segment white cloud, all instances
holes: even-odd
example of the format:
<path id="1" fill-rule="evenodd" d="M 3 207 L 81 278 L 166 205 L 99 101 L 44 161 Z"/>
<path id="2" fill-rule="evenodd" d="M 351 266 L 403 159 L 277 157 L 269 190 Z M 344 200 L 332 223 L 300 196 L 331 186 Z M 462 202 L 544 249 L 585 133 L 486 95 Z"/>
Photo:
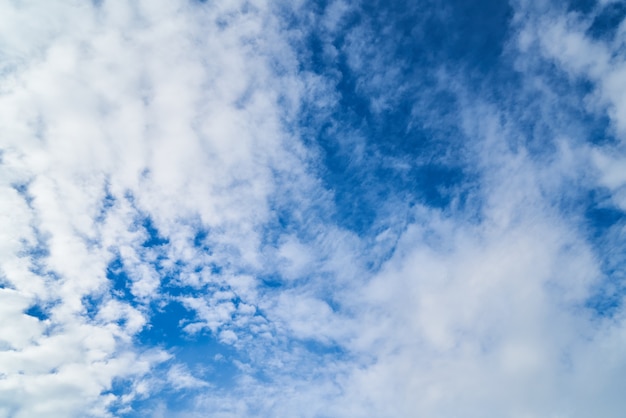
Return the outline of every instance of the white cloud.
<path id="1" fill-rule="evenodd" d="M 343 268 L 329 269 L 332 261 L 321 256 L 315 263 L 331 271 L 337 284 L 331 291 L 341 310 L 334 312 L 321 297 L 323 292 L 314 279 L 298 288 L 282 292 L 273 304 L 262 305 L 276 329 L 272 332 L 336 343 L 347 355 L 340 361 L 309 368 L 307 354 L 276 348 L 284 360 L 265 367 L 273 378 L 270 385 L 251 380 L 240 384 L 242 392 L 206 397 L 204 410 L 217 411 L 216 401 L 233 416 L 463 416 L 471 417 L 500 416 L 620 416 L 623 381 L 620 377 L 626 358 L 615 351 L 624 332 L 623 309 L 613 316 L 599 316 L 586 303 L 607 277 L 602 269 L 603 257 L 589 240 L 581 215 L 565 204 L 572 196 L 609 183 L 615 197 L 620 184 L 619 157 L 609 158 L 606 150 L 564 133 L 539 138 L 554 145 L 538 156 L 528 146 L 518 109 L 486 104 L 455 84 L 451 88 L 463 104 L 460 118 L 473 166 L 480 177 L 476 213 L 468 214 L 413 207 L 412 220 L 395 246 L 394 255 L 374 275 L 361 268 L 356 249 L 378 255 L 377 249 L 351 244 L 349 235 L 332 235 L 332 242 L 354 257 L 343 260 Z M 605 77 L 604 48 L 590 48 L 585 36 L 566 34 L 573 23 L 552 22 L 538 14 L 532 16 L 548 26 L 538 29 L 529 21 L 521 36 L 542 37 L 555 43 L 543 52 L 560 54 L 573 78 L 585 73 Z M 538 86 L 547 97 L 557 94 L 528 68 L 518 63 L 529 89 L 516 92 L 519 96 L 535 94 Z M 545 104 L 546 113 L 535 117 L 555 132 L 567 129 L 552 107 L 560 102 Z M 289 240 L 282 252 L 283 258 L 297 260 L 305 249 Z M 323 254 L 321 238 L 311 246 L 313 255 Z M 535 52 L 522 49 L 520 60 Z"/>
<path id="2" fill-rule="evenodd" d="M 145 408 L 156 416 L 393 416 L 620 416 L 625 325 L 622 307 L 611 317 L 598 317 L 585 305 L 605 276 L 601 259 L 577 217 L 567 218 L 560 199 L 600 185 L 610 189 L 615 204 L 626 208 L 623 144 L 596 146 L 564 134 L 554 139 L 554 151 L 538 157 L 525 147 L 519 110 L 500 107 L 463 89 L 461 76 L 436 70 L 436 80 L 459 100 L 460 114 L 441 118 L 458 126 L 475 175 L 481 178 L 466 212 L 405 205 L 400 216 L 382 202 L 379 234 L 360 237 L 329 222 L 332 196 L 311 173 L 315 154 L 301 143 L 294 120 L 302 100 L 309 100 L 329 114 L 339 94 L 330 90 L 339 78 L 299 73 L 298 56 L 290 47 L 305 35 L 281 31 L 273 5 L 261 1 L 212 4 L 146 0 L 132 3 L 14 2 L 0 5 L 0 48 L 3 52 L 0 83 L 0 324 L 0 416 L 27 417 L 113 416 L 131 410 L 134 399 L 150 399 L 166 384 L 179 391 L 193 390 L 193 411 L 171 411 L 161 398 Z M 621 141 L 626 127 L 625 77 L 619 42 L 590 40 L 579 17 L 554 11 L 542 16 L 525 4 L 517 4 L 518 42 L 508 45 L 519 55 L 518 70 L 529 71 L 523 60 L 551 60 L 571 78 L 586 77 L 595 84 L 585 112 L 607 112 Z M 198 377 L 173 353 L 142 346 L 137 336 L 150 322 L 152 306 L 178 301 L 191 313 L 179 324 L 190 338 L 204 330 L 241 358 L 216 353 L 206 357 L 238 370 L 232 382 L 220 387 Z M 375 98 L 369 104 L 374 113 L 389 109 L 405 91 L 400 68 L 387 65 L 387 52 L 372 42 L 367 24 L 346 36 L 347 64 L 360 78 L 356 89 Z M 353 166 L 369 163 L 365 138 L 336 129 L 345 152 L 354 152 Z M 338 0 L 325 11 L 323 39 L 340 30 L 350 8 Z M 420 92 L 411 114 L 433 124 L 441 123 Z M 278 222 L 278 210 L 287 210 L 302 230 L 264 231 Z M 534 74 L 523 74 L 528 85 L 541 85 L 542 93 L 557 95 Z M 117 288 L 109 276 L 125 273 L 131 295 Z M 165 243 L 149 247 L 148 218 Z M 333 63 L 341 52 L 327 41 L 324 58 Z M 187 286 L 194 294 L 167 295 L 167 286 Z M 548 114 L 536 116 L 556 131 L 560 122 Z M 279 274 L 275 288 L 261 286 L 263 277 Z M 408 161 L 389 159 L 398 171 L 407 170 Z M 170 359 L 161 381 L 151 374 Z M 24 313 L 37 305 L 41 318 Z"/>
<path id="3" fill-rule="evenodd" d="M 584 79 L 592 82 L 593 88 L 586 99 L 590 110 L 598 114 L 605 113 L 610 119 L 614 134 L 619 138 L 619 145 L 599 147 L 593 150 L 595 164 L 600 176 L 599 182 L 614 192 L 614 203 L 625 209 L 624 193 L 621 189 L 624 184 L 623 176 L 624 144 L 626 128 L 626 62 L 621 54 L 624 24 L 619 25 L 614 40 L 593 39 L 587 32 L 587 28 L 608 3 L 597 5 L 596 11 L 589 17 L 572 14 L 566 14 L 553 11 L 540 18 L 532 17 L 523 22 L 522 32 L 519 37 L 526 44 L 532 39 L 536 41 L 543 56 L 557 64 L 559 69 L 568 73 L 574 78 Z M 521 8 L 521 14 L 526 9 Z"/>
<path id="4" fill-rule="evenodd" d="M 209 386 L 207 383 L 193 376 L 183 365 L 178 364 L 172 366 L 169 370 L 167 375 L 168 379 L 168 383 L 172 385 L 174 389 L 180 390 L 181 389 L 189 389 L 205 387 Z"/>
<path id="5" fill-rule="evenodd" d="M 301 85 L 288 78 L 274 79 L 266 54 L 290 54 L 271 31 L 275 30 L 265 2 L 206 5 L 187 2 L 85 3 L 49 2 L 43 6 L 29 1 L 4 3 L 1 7 L 3 61 L 0 109 L 5 114 L 0 125 L 2 216 L 2 288 L 4 329 L 0 364 L 2 405 L 9 416 L 106 416 L 109 405 L 120 410 L 140 392 L 138 382 L 124 397 L 109 392 L 115 379 L 130 379 L 136 382 L 169 354 L 147 355 L 132 340 L 150 318 L 146 305 L 159 296 L 162 277 L 157 265 L 163 256 L 202 266 L 210 261 L 231 270 L 261 266 L 259 226 L 270 218 L 267 197 L 274 192 L 274 174 L 289 171 L 294 179 L 305 174 L 302 157 L 286 149 L 278 99 L 286 84 L 295 98 Z M 119 257 L 140 307 L 131 307 L 130 301 L 116 298 L 112 283 L 107 277 L 108 264 Z M 161 235 L 171 240 L 172 246 L 151 249 L 141 247 L 147 237 L 140 223 L 149 216 Z M 219 299 L 218 313 L 200 314 L 212 329 L 230 320 L 233 303 Z M 206 242 L 213 252 L 210 260 L 192 245 L 196 228 L 211 230 Z M 173 368 L 170 374 L 180 389 L 196 385 L 194 379 Z M 243 297 L 252 296 L 253 282 L 234 278 L 232 286 Z M 33 304 L 41 305 L 47 318 L 43 321 L 22 313 Z M 232 331 L 224 330 L 221 338 L 232 343 L 236 338 Z M 204 275 L 198 285 L 222 279 Z M 242 311 L 248 316 L 255 308 L 242 302 Z M 41 247 L 38 254 L 26 251 L 35 246 Z M 21 196 L 15 188 L 25 184 Z"/>

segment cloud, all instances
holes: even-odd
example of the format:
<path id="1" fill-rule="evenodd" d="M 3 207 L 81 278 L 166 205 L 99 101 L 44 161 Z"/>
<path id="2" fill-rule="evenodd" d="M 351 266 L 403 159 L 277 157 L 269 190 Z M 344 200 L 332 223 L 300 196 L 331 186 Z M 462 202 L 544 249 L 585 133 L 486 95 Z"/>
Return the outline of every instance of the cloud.
<path id="1" fill-rule="evenodd" d="M 284 145 L 289 136 L 283 129 L 278 101 L 286 82 L 296 96 L 299 85 L 273 75 L 267 52 L 281 47 L 262 20 L 271 18 L 264 3 L 213 7 L 199 3 L 141 2 L 132 5 L 107 2 L 80 5 L 52 2 L 41 8 L 30 1 L 2 6 L 4 62 L 0 106 L 7 114 L 1 126 L 3 217 L 2 275 L 6 330 L 3 334 L 2 391 L 9 416 L 80 416 L 86 414 L 105 416 L 134 399 L 136 388 L 125 394 L 111 390 L 120 378 L 136 382 L 171 355 L 142 345 L 137 336 L 151 318 L 151 305 L 165 297 L 164 282 L 179 264 L 192 271 L 211 264 L 234 274 L 261 265 L 259 227 L 271 217 L 268 197 L 273 193 L 274 177 L 287 170 L 292 178 L 304 175 L 305 155 L 292 152 L 296 144 Z M 244 296 L 255 285 L 233 278 L 232 285 Z M 199 230 L 209 231 L 203 242 L 210 254 L 193 244 Z M 191 285 L 205 286 L 217 279 L 204 274 Z M 40 319 L 23 313 L 33 305 L 43 313 Z M 225 329 L 222 339 L 232 342 L 234 333 Z M 178 285 L 186 287 L 187 275 L 180 274 Z"/>
<path id="2" fill-rule="evenodd" d="M 520 1 L 501 8 L 486 2 L 499 16 L 490 20 L 455 1 L 425 1 L 415 5 L 307 3 L 162 1 L 68 3 L 23 1 L 0 5 L 0 113 L 0 323 L 0 416 L 296 416 L 300 417 L 419 416 L 621 416 L 624 323 L 622 250 L 625 202 L 623 68 L 620 19 L 606 20 L 611 4 L 603 1 L 584 11 Z M 490 27 L 475 24 L 480 16 Z"/>
<path id="3" fill-rule="evenodd" d="M 615 194 L 616 204 L 623 208 L 622 193 L 618 191 L 622 183 L 619 179 L 621 175 L 617 165 L 623 154 L 622 145 L 626 120 L 626 116 L 623 98 L 624 80 L 624 61 L 619 52 L 621 43 L 619 35 L 623 30 L 622 20 L 614 21 L 614 27 L 605 28 L 616 32 L 614 39 L 598 39 L 591 36 L 589 30 L 601 17 L 604 12 L 612 8 L 610 4 L 598 4 L 593 12 L 588 15 L 568 14 L 558 14 L 552 13 L 542 19 L 529 19 L 522 30 L 520 41 L 526 45 L 533 39 L 544 57 L 556 63 L 560 69 L 574 78 L 589 80 L 592 84 L 592 90 L 585 96 L 589 111 L 597 113 L 607 113 L 613 131 L 607 134 L 617 137 L 619 143 L 612 146 L 599 147 L 593 150 L 597 169 L 600 173 L 600 184 L 613 190 Z"/>
<path id="4" fill-rule="evenodd" d="M 205 382 L 192 376 L 185 368 L 183 365 L 176 365 L 171 367 L 168 373 L 168 382 L 172 385 L 174 389 L 179 390 L 184 389 L 205 387 L 209 385 Z"/>

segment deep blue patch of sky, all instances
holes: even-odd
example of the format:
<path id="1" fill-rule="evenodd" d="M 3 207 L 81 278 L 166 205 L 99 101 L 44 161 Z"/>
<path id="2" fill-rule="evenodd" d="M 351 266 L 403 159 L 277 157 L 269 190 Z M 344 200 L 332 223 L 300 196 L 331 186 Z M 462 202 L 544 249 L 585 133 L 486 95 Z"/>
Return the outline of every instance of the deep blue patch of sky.
<path id="1" fill-rule="evenodd" d="M 161 235 L 158 230 L 154 224 L 153 220 L 147 215 L 142 221 L 142 225 L 145 230 L 147 234 L 147 237 L 143 244 L 144 247 L 154 247 L 167 244 L 169 240 Z"/>
<path id="2" fill-rule="evenodd" d="M 596 0 L 569 0 L 565 3 L 568 8 L 568 10 L 580 13 L 586 14 L 592 12 L 599 2 Z"/>
<path id="3" fill-rule="evenodd" d="M 626 236 L 624 232 L 626 227 L 626 213 L 611 202 L 609 190 L 598 189 L 590 191 L 584 200 L 586 207 L 584 214 L 586 225 L 587 238 L 592 243 L 594 252 L 600 264 L 604 277 L 593 288 L 592 295 L 585 305 L 597 315 L 602 316 L 612 316 L 623 304 L 623 297 L 626 292 L 626 269 L 623 263 L 623 255 L 626 250 Z"/>
<path id="4" fill-rule="evenodd" d="M 35 304 L 29 308 L 24 312 L 25 314 L 36 318 L 42 321 L 48 319 L 49 315 L 44 307 L 38 304 Z"/>
<path id="5" fill-rule="evenodd" d="M 436 83 L 435 71 L 440 67 L 461 68 L 480 83 L 497 70 L 511 17 L 511 10 L 506 2 L 488 1 L 477 5 L 462 1 L 436 2 L 393 2 L 363 2 L 360 9 L 343 18 L 341 30 L 331 34 L 324 30 L 320 24 L 327 2 L 316 2 L 312 8 L 319 17 L 310 21 L 310 33 L 306 36 L 301 57 L 304 69 L 323 75 L 334 85 L 338 96 L 336 107 L 325 115 L 325 122 L 310 114 L 318 111 L 314 104 L 303 109 L 302 123 L 310 134 L 312 122 L 319 127 L 314 136 L 324 158 L 322 174 L 326 187 L 334 192 L 339 224 L 366 235 L 377 219 L 381 204 L 396 195 L 413 196 L 413 201 L 445 209 L 465 183 L 472 182 L 471 173 L 464 173 L 463 138 L 452 116 L 458 111 L 455 96 Z M 367 50 L 355 51 L 351 36 L 357 32 L 365 45 L 374 45 Z M 363 64 L 357 68 L 352 67 L 350 54 L 357 54 Z M 377 98 L 390 104 L 381 110 L 371 107 Z M 403 168 L 399 171 L 388 164 L 386 158 L 397 159 Z M 325 52 L 329 46 L 336 48 L 340 54 L 334 59 Z M 388 72 L 391 67 L 398 72 Z"/>
<path id="6" fill-rule="evenodd" d="M 134 297 L 131 292 L 132 282 L 124 268 L 124 265 L 121 257 L 116 257 L 111 261 L 107 267 L 107 272 L 106 276 L 112 286 L 113 294 L 122 299 L 130 302 L 134 301 Z"/>
<path id="7" fill-rule="evenodd" d="M 608 40 L 613 40 L 617 32 L 618 27 L 626 16 L 626 5 L 622 2 L 614 2 L 603 8 L 594 19 L 592 25 L 589 27 L 588 32 L 592 37 Z"/>
<path id="8" fill-rule="evenodd" d="M 237 373 L 237 369 L 232 361 L 242 358 L 232 347 L 219 342 L 214 334 L 208 331 L 202 331 L 192 334 L 185 332 L 182 328 L 191 322 L 195 315 L 176 300 L 171 300 L 163 307 L 154 309 L 150 318 L 150 322 L 136 337 L 140 345 L 148 348 L 153 347 L 160 347 L 174 354 L 176 362 L 185 364 L 193 373 L 197 377 L 222 387 L 228 387 Z"/>

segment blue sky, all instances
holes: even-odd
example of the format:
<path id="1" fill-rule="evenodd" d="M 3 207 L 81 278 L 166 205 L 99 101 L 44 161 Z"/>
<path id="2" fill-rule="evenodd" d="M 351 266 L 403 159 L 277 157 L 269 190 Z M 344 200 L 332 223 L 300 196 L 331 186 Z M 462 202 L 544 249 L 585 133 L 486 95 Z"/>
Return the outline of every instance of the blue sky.
<path id="1" fill-rule="evenodd" d="M 626 6 L 614 0 L 556 2 L 429 0 L 401 1 L 280 1 L 104 0 L 88 2 L 0 1 L 0 408 L 0 417 L 437 417 L 622 417 L 623 407 L 626 321 L 624 251 L 626 247 Z"/>

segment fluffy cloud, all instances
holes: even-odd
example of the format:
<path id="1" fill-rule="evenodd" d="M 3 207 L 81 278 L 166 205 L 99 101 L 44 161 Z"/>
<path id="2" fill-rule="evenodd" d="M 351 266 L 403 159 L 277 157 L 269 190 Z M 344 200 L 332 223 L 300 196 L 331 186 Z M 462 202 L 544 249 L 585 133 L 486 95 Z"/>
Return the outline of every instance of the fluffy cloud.
<path id="1" fill-rule="evenodd" d="M 2 156 L 2 263 L 3 301 L 2 402 L 9 416 L 106 415 L 107 408 L 131 400 L 134 395 L 114 393 L 112 384 L 119 379 L 137 380 L 170 355 L 136 346 L 136 335 L 150 319 L 150 303 L 162 297 L 161 283 L 176 263 L 189 266 L 187 272 L 212 264 L 236 272 L 261 265 L 259 227 L 271 217 L 268 197 L 274 189 L 274 177 L 287 170 L 294 179 L 303 175 L 304 156 L 295 143 L 285 144 L 290 136 L 283 130 L 280 98 L 288 93 L 297 96 L 299 84 L 274 75 L 268 55 L 288 63 L 289 55 L 281 59 L 281 40 L 275 40 L 267 4 L 232 3 L 217 7 L 181 2 L 96 3 L 54 2 L 44 5 L 24 2 L 2 5 L 3 72 L 0 105 L 5 115 L 0 127 Z M 189 280 L 183 272 L 179 282 L 203 286 L 215 280 L 211 275 Z M 202 244 L 211 249 L 210 256 L 193 244 L 199 230 L 209 231 Z M 179 369 L 172 369 L 178 387 L 188 387 L 193 378 L 184 378 Z M 223 332 L 224 340 L 233 341 L 232 331 Z"/>
<path id="2" fill-rule="evenodd" d="M 435 417 L 620 416 L 625 326 L 622 291 L 623 212 L 626 208 L 623 139 L 626 126 L 622 23 L 616 22 L 598 37 L 594 31 L 614 5 L 604 1 L 585 11 L 515 1 L 494 28 L 482 33 L 465 17 L 477 11 L 451 2 L 422 2 L 420 8 L 352 5 L 338 0 L 314 7 L 305 3 L 160 1 L 47 2 L 45 6 L 22 0 L 0 6 L 0 248 L 0 416 L 293 416 L 304 417 L 431 416 Z M 460 49 L 459 34 L 471 35 L 471 52 Z M 501 30 L 507 40 L 486 42 Z"/>

